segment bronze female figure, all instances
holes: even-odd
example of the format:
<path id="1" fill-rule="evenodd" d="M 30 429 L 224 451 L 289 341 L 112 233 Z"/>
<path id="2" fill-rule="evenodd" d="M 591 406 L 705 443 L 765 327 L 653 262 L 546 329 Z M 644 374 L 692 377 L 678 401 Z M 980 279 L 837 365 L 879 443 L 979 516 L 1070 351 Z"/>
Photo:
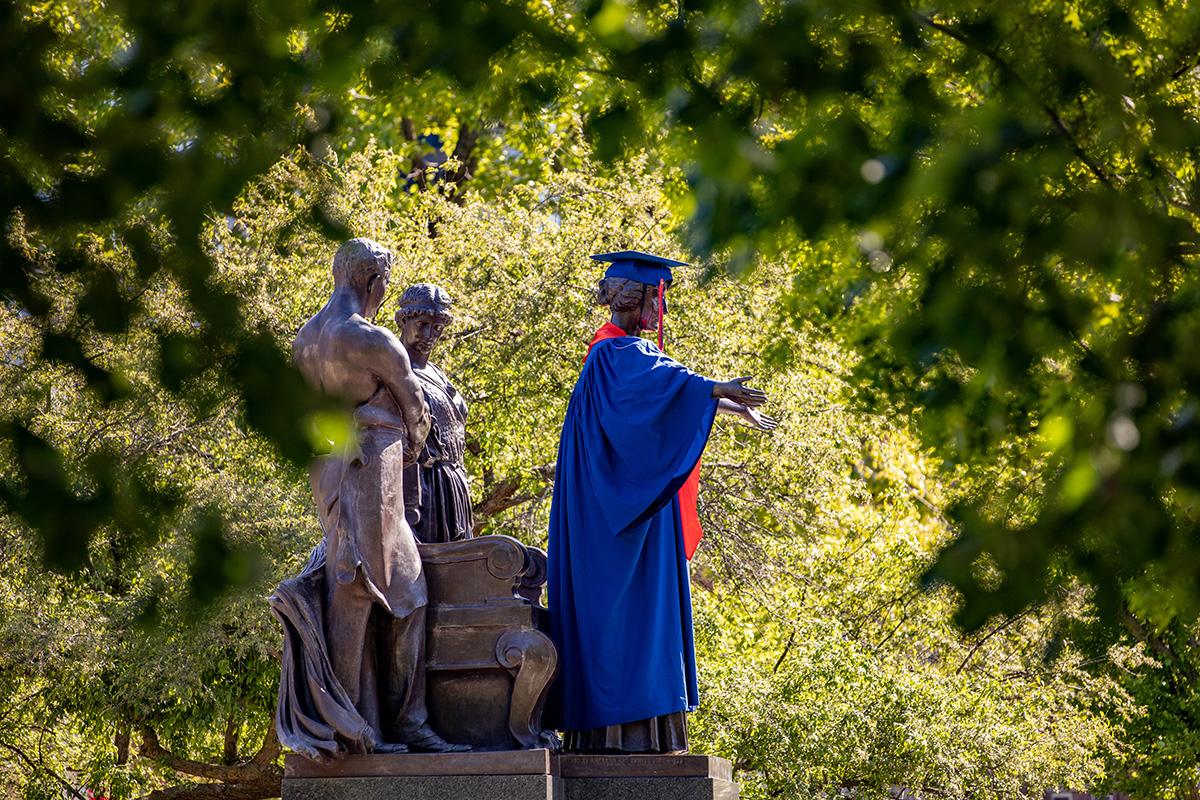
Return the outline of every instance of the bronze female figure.
<path id="1" fill-rule="evenodd" d="M 449 309 L 453 301 L 446 291 L 434 284 L 422 283 L 409 287 L 401 296 L 395 318 L 400 330 L 400 339 L 406 350 L 414 373 L 421 385 L 432 416 L 432 426 L 418 461 L 417 471 L 420 489 L 420 500 L 418 506 L 409 509 L 411 526 L 418 540 L 427 544 L 472 538 L 473 517 L 463 456 L 465 448 L 466 401 L 442 370 L 429 362 L 431 354 L 446 327 L 454 321 Z"/>

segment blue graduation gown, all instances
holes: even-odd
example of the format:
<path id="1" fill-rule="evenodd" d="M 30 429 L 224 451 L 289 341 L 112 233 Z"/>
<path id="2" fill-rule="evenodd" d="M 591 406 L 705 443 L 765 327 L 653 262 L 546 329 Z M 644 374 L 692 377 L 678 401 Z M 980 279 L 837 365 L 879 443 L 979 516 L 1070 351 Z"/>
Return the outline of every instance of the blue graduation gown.
<path id="1" fill-rule="evenodd" d="M 561 670 L 548 709 L 551 724 L 562 730 L 588 730 L 697 708 L 698 698 L 688 570 L 681 533 L 677 492 L 698 461 L 711 431 L 718 401 L 711 397 L 713 382 L 678 364 L 645 339 L 626 336 L 598 342 L 588 357 L 572 395 L 561 434 L 549 529 L 548 584 L 551 636 L 559 650 Z"/>

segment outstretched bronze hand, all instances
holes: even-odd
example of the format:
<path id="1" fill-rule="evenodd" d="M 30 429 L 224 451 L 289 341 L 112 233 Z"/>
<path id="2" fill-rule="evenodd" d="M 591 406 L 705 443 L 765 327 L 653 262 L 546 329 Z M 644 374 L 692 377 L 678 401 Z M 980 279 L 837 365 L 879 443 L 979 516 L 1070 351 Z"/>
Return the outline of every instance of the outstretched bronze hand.
<path id="1" fill-rule="evenodd" d="M 778 422 L 773 418 L 755 409 L 730 403 L 736 406 L 735 409 L 731 409 L 728 413 L 741 419 L 753 428 L 763 431 L 772 431 L 778 426 Z"/>
<path id="2" fill-rule="evenodd" d="M 776 428 L 778 424 L 773 418 L 754 409 L 766 404 L 768 398 L 765 392 L 744 385 L 754 376 L 744 376 L 713 386 L 712 396 L 719 399 L 718 412 L 736 416 L 758 430 L 770 431 Z"/>
<path id="3" fill-rule="evenodd" d="M 767 400 L 766 392 L 743 385 L 748 381 L 752 380 L 754 376 L 744 376 L 722 383 L 718 383 L 713 387 L 711 397 L 729 400 L 739 405 L 755 408 L 765 404 Z"/>

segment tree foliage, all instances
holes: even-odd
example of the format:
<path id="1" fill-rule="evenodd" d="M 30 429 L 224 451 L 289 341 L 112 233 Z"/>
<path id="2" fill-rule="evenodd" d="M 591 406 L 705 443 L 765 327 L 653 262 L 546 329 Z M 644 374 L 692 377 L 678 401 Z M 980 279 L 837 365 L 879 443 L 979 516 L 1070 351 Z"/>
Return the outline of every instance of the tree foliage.
<path id="1" fill-rule="evenodd" d="M 799 241 L 829 239 L 862 255 L 796 273 L 791 312 L 863 352 L 864 401 L 917 415 L 925 439 L 954 463 L 970 463 L 998 489 L 955 510 L 963 534 L 930 572 L 966 592 L 961 619 L 972 626 L 1048 595 L 1057 565 L 1096 583 L 1110 621 L 1122 581 L 1139 581 L 1142 612 L 1165 624 L 1178 606 L 1193 610 L 1197 553 L 1189 534 L 1196 486 L 1190 404 L 1195 202 L 1197 12 L 1189 3 L 1029 3 L 982 9 L 952 2 L 921 10 L 902 3 L 743 4 L 736 1 L 626 5 L 611 0 L 583 7 L 510 4 L 369 6 L 191 4 L 187 14 L 151 4 L 6 6 L 10 65 L 32 64 L 30 79 L 9 86 L 4 217 L 37 237 L 37 252 L 6 243 L 5 292 L 46 324 L 37 351 L 86 377 L 101 403 L 121 396 L 125 382 L 84 347 L 87 330 L 122 331 L 146 284 L 164 273 L 176 280 L 198 323 L 192 332 L 160 338 L 159 380 L 170 390 L 217 363 L 255 360 L 267 380 L 232 374 L 253 423 L 295 460 L 308 447 L 299 425 L 318 402 L 299 386 L 283 392 L 285 366 L 246 321 L 235 294 L 215 290 L 201 238 L 205 215 L 228 210 L 244 183 L 297 141 L 320 153 L 361 146 L 368 131 L 406 151 L 400 174 L 449 180 L 454 192 L 480 172 L 492 192 L 571 164 L 572 142 L 586 137 L 603 159 L 634 147 L 685 166 L 686 181 L 674 199 L 701 254 L 730 248 L 734 264 L 749 264 L 755 251 L 778 257 Z M 81 500 L 62 480 L 26 466 L 4 500 L 52 539 L 54 564 L 78 566 L 90 534 L 138 500 L 150 481 L 132 475 L 108 493 Z M 88 232 L 122 239 L 138 264 L 119 282 L 77 239 Z M 57 314 L 35 277 L 47 272 L 81 277 L 84 295 L 69 315 Z M 970 579 L 971 564 L 985 551 L 1010 575 L 1039 575 L 984 588 Z M 9 417 L 8 443 L 35 460 L 24 416 Z M 429 133 L 455 145 L 449 169 L 429 166 Z M 78 523 L 64 536 L 40 507 L 71 506 Z M 338 228 L 318 205 L 315 218 Z"/>
<path id="2" fill-rule="evenodd" d="M 146 791 L 177 770 L 260 797 L 277 775 L 269 725 L 275 633 L 254 597 L 294 567 L 315 536 L 301 465 L 340 418 L 288 368 L 286 343 L 327 294 L 332 243 L 351 234 L 372 235 L 401 252 L 404 278 L 439 280 L 461 301 L 459 323 L 439 355 L 473 400 L 470 468 L 485 530 L 542 537 L 559 419 L 592 324 L 583 254 L 629 245 L 683 256 L 701 266 L 679 289 L 669 350 L 705 372 L 733 376 L 757 359 L 786 424 L 769 441 L 724 428 L 705 471 L 708 537 L 695 578 L 711 709 L 697 723 L 702 741 L 734 757 L 754 793 L 917 787 L 926 794 L 1017 793 L 1022 786 L 1119 778 L 1150 793 L 1195 793 L 1196 493 L 1196 156 L 1200 10 L 1181 0 L 1040 0 L 1019 4 L 702 0 L 675 3 L 357 2 L 168 3 L 43 0 L 0 7 L 6 76 L 0 123 L 0 249 L 4 600 L 0 644 L 15 772 L 31 794 L 61 790 L 55 760 L 87 768 L 121 797 Z M 1053 749 L 1034 730 L 1044 717 L 1056 723 Z M 1124 636 L 1110 675 L 1105 648 Z"/>
<path id="3" fill-rule="evenodd" d="M 1125 709 L 1128 698 L 1104 673 L 1088 673 L 1071 643 L 1050 665 L 1041 658 L 1050 641 L 1089 612 L 1078 591 L 1035 614 L 995 622 L 990 632 L 965 639 L 953 625 L 954 593 L 923 593 L 918 579 L 951 531 L 939 512 L 952 494 L 901 423 L 856 409 L 850 377 L 856 358 L 813 331 L 798 332 L 780 319 L 780 290 L 790 282 L 792 263 L 765 264 L 742 280 L 684 269 L 674 293 L 667 346 L 679 358 L 712 376 L 735 375 L 785 339 L 791 344 L 760 374 L 783 424 L 768 438 L 722 420 L 706 454 L 703 485 L 705 541 L 694 565 L 705 709 L 694 721 L 697 749 L 733 756 L 749 797 L 798 792 L 835 795 L 849 785 L 875 797 L 900 784 L 950 796 L 1003 795 L 1023 786 L 1098 781 L 1117 734 L 1101 711 Z M 54 400 L 33 414 L 34 433 L 76 462 L 110 449 L 128 466 L 170 478 L 178 512 L 160 536 L 93 538 L 85 570 L 63 577 L 41 571 L 35 545 L 22 527 L 6 527 L 4 669 L 11 696 L 27 698 L 5 744 L 31 756 L 10 772 L 29 795 L 56 792 L 66 764 L 117 798 L 148 793 L 164 780 L 169 797 L 204 797 L 216 781 L 246 800 L 278 793 L 277 744 L 270 729 L 280 639 L 261 599 L 273 582 L 295 572 L 319 532 L 303 475 L 252 432 L 218 371 L 194 385 L 214 396 L 204 417 L 189 417 L 190 405 L 138 382 L 125 399 L 98 410 L 84 381 L 66 382 L 55 364 L 39 361 L 8 375 L 11 398 L 57 379 Z M 319 205 L 351 233 L 376 237 L 399 252 L 394 284 L 434 280 L 456 297 L 456 322 L 435 355 L 471 403 L 468 463 L 483 530 L 543 544 L 559 422 L 592 331 L 604 316 L 594 303 L 594 267 L 578 253 L 635 246 L 678 254 L 664 207 L 677 176 L 641 161 L 628 162 L 617 178 L 564 170 L 549 183 L 522 186 L 493 200 L 404 190 L 396 153 L 370 146 L 336 164 L 301 151 L 279 162 L 208 229 L 215 286 L 243 297 L 245 317 L 282 347 L 331 290 L 328 262 L 336 245 L 309 211 Z M 134 375 L 149 357 L 138 328 L 187 321 L 168 280 L 162 282 L 155 321 L 139 320 L 132 332 L 96 339 L 93 346 Z M 1065 722 L 1054 748 L 1038 741 L 1050 716 Z M 11 329 L 31 336 L 38 323 L 14 313 Z M 114 265 L 129 264 L 128 253 L 113 253 Z"/>

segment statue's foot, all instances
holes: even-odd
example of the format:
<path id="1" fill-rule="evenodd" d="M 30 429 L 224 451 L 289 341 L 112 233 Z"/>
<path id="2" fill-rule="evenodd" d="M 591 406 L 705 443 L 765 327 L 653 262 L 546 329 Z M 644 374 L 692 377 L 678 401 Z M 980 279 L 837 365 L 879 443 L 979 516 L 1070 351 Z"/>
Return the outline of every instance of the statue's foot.
<path id="1" fill-rule="evenodd" d="M 473 749 L 470 745 L 449 743 L 435 733 L 431 733 L 419 739 L 407 742 L 408 747 L 414 751 L 436 753 L 452 753 L 467 752 Z"/>
<path id="2" fill-rule="evenodd" d="M 562 752 L 564 748 L 562 739 L 557 733 L 551 730 L 544 730 L 539 733 L 536 743 L 530 749 L 548 749 L 554 752 Z"/>
<path id="3" fill-rule="evenodd" d="M 406 744 L 400 743 L 381 743 L 376 745 L 372 751 L 372 754 L 392 754 L 405 753 L 409 752 L 409 748 Z"/>

